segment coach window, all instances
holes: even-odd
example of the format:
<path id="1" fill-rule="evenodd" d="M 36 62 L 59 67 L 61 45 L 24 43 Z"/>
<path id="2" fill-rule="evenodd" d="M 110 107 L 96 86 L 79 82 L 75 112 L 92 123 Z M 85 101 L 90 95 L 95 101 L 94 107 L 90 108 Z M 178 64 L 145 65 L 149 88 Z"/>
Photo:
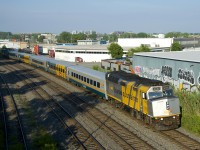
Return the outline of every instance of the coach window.
<path id="1" fill-rule="evenodd" d="M 79 74 L 79 81 L 81 77 Z"/>
<path id="2" fill-rule="evenodd" d="M 81 76 L 81 80 L 83 81 L 83 76 Z"/>
<path id="3" fill-rule="evenodd" d="M 87 78 L 87 82 L 89 85 L 89 78 Z"/>
<path id="4" fill-rule="evenodd" d="M 97 87 L 100 88 L 100 84 L 101 83 L 97 82 Z"/>
<path id="5" fill-rule="evenodd" d="M 96 86 L 96 82 L 95 80 L 93 85 Z"/>
<path id="6" fill-rule="evenodd" d="M 90 79 L 90 84 L 93 85 L 93 80 Z"/>
<path id="7" fill-rule="evenodd" d="M 73 76 L 73 72 L 71 72 L 71 76 Z"/>
<path id="8" fill-rule="evenodd" d="M 86 77 L 84 77 L 84 82 L 86 82 Z"/>
<path id="9" fill-rule="evenodd" d="M 76 78 L 78 79 L 78 74 L 76 74 Z"/>

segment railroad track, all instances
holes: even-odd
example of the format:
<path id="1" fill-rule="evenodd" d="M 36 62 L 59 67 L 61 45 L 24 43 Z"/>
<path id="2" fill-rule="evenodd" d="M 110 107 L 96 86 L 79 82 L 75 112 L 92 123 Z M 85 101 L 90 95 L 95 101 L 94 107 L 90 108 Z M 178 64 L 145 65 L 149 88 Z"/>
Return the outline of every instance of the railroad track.
<path id="1" fill-rule="evenodd" d="M 168 131 L 164 131 L 166 136 L 164 137 L 171 140 L 171 142 L 175 144 L 181 149 L 188 149 L 199 150 L 200 148 L 200 143 L 191 138 L 186 135 L 181 133 L 176 130 L 172 130 Z M 72 99 L 70 101 L 76 105 L 81 106 L 82 111 L 86 109 L 86 108 L 88 109 L 88 107 L 86 106 L 84 106 L 83 101 L 81 104 L 81 102 L 79 103 L 75 102 L 77 98 Z M 106 118 L 106 116 L 104 117 L 98 117 L 98 119 L 102 124 L 104 123 L 106 125 L 110 125 L 112 124 L 108 120 L 104 119 Z M 61 89 L 58 85 L 57 87 L 53 89 L 59 89 L 59 91 L 62 91 L 63 89 L 63 88 Z M 123 130 L 119 129 L 117 130 L 112 130 L 116 133 L 118 133 L 118 132 Z M 123 148 L 130 147 L 131 144 L 128 146 L 124 143 L 128 143 L 127 142 L 121 143 L 127 146 Z M 97 118 L 98 115 L 94 113 L 93 117 L 94 116 L 96 116 Z M 87 111 L 89 112 L 94 111 L 94 109 L 93 110 L 89 110 Z M 62 92 L 59 93 L 63 95 L 67 95 L 62 93 Z M 73 98 L 73 96 L 70 96 L 70 98 Z M 67 91 L 66 91 L 63 93 L 67 93 Z M 126 135 L 124 134 L 122 133 L 122 135 Z M 66 99 L 68 98 L 66 97 L 65 97 Z M 54 86 L 53 84 L 52 87 Z M 113 127 L 115 126 L 110 126 Z M 137 143 L 136 146 L 137 148 Z M 46 78 L 45 76 L 44 78 Z M 108 119 L 108 115 L 107 118 Z M 127 139 L 126 141 L 128 141 Z"/>
<path id="2" fill-rule="evenodd" d="M 167 131 L 162 131 L 162 133 L 170 138 L 175 144 L 179 145 L 180 149 L 185 149 L 196 150 L 200 150 L 200 144 L 199 142 L 184 134 L 176 130 L 171 130 Z"/>
<path id="3" fill-rule="evenodd" d="M 191 137 L 190 139 L 187 138 L 189 137 L 181 133 L 181 136 L 177 136 L 178 133 L 171 133 L 171 131 L 169 132 L 167 131 L 169 133 L 163 133 L 160 135 L 159 133 L 159 136 L 163 137 L 165 139 L 169 140 L 174 144 L 181 149 L 199 149 L 199 142 L 195 141 L 191 142 L 191 139 L 190 141 Z M 180 140 L 180 139 L 184 139 L 185 140 Z M 176 130 L 171 130 L 174 131 Z M 155 132 L 157 132 L 156 130 Z M 186 142 L 187 141 L 189 142 Z"/>
<path id="4" fill-rule="evenodd" d="M 0 74 L 0 84 L 2 85 L 1 88 L 1 101 L 3 112 L 4 127 L 5 141 L 5 149 L 14 149 L 12 148 L 25 149 L 25 150 L 29 149 L 27 145 L 28 145 L 27 143 L 25 131 L 23 126 L 22 121 L 15 99 L 9 86 L 6 80 L 10 80 L 10 77 L 9 79 L 5 79 L 8 77 L 4 76 L 6 75 Z M 9 113 L 8 111 L 9 108 Z"/>
<path id="5" fill-rule="evenodd" d="M 65 89 L 64 89 L 51 81 L 50 83 L 53 90 L 54 91 L 58 91 L 57 94 L 57 95 L 61 95 L 71 103 L 79 113 L 80 112 L 84 113 L 87 117 L 88 118 L 94 122 L 98 127 L 91 132 L 94 133 L 98 131 L 96 129 L 100 130 L 104 130 L 106 134 L 110 136 L 114 141 L 124 149 L 154 149 L 153 147 L 146 142 L 141 139 L 135 134 L 131 132 L 115 121 L 109 116 L 108 116 L 98 109 L 94 107 L 94 105 L 86 103 L 85 100 L 82 99 L 73 94 L 69 91 Z"/>
<path id="6" fill-rule="evenodd" d="M 54 97 L 49 94 L 48 91 L 47 91 L 41 87 L 40 86 L 37 82 L 30 78 L 32 77 L 27 74 L 24 73 L 20 75 L 23 75 L 26 79 L 26 81 L 24 80 L 29 87 L 31 89 L 35 91 L 44 101 L 52 111 L 58 119 L 67 129 L 69 133 L 73 136 L 75 140 L 73 141 L 73 143 L 76 142 L 77 143 L 73 145 L 77 148 L 74 149 L 104 149 L 104 148 L 82 125 L 74 118 L 73 114 L 71 114 L 69 110 L 67 110 L 58 103 L 57 102 Z M 22 78 L 21 76 L 18 78 Z"/>

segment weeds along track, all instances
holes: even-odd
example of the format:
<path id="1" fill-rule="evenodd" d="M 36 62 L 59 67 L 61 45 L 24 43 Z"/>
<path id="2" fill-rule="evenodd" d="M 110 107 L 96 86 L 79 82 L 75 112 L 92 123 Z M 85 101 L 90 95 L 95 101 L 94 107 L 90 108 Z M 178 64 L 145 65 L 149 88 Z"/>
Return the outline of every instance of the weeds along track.
<path id="1" fill-rule="evenodd" d="M 1 73 L 0 75 L 1 95 L 1 102 L 3 114 L 4 125 L 5 149 L 29 149 L 28 146 L 26 138 L 25 130 L 23 126 L 22 121 L 20 114 L 20 110 L 19 112 L 16 102 L 16 98 L 18 100 L 20 100 L 19 94 L 18 92 L 20 91 L 15 90 L 15 87 L 13 87 L 10 85 L 9 84 L 10 81 L 13 81 L 13 76 L 9 75 L 9 76 L 6 75 Z"/>
<path id="2" fill-rule="evenodd" d="M 78 120 L 76 120 L 70 110 L 65 109 L 62 105 L 59 104 L 55 98 L 50 94 L 51 92 L 47 90 L 40 85 L 41 82 L 37 79 L 32 77 L 31 75 L 26 73 L 23 73 L 18 76 L 20 78 L 28 85 L 29 89 L 32 89 L 35 93 L 41 97 L 41 98 L 48 106 L 50 110 L 56 117 L 64 126 L 64 128 L 66 128 L 68 132 L 67 134 L 71 134 L 73 137 L 73 139 L 69 142 L 73 143 L 74 148 L 77 149 L 104 149 L 104 148 L 93 136 L 93 135 L 88 132 L 82 125 Z M 11 70 L 11 68 L 16 71 L 16 68 L 9 66 Z M 17 65 L 17 68 L 21 66 Z"/>
<path id="3" fill-rule="evenodd" d="M 106 133 L 106 135 L 116 143 L 123 149 L 154 149 L 151 145 L 147 144 L 147 142 L 141 139 L 135 134 L 131 132 L 115 121 L 109 116 L 105 114 L 100 110 L 94 107 L 95 106 L 86 102 L 87 101 L 88 101 L 78 97 L 69 91 L 69 90 L 65 89 L 61 86 L 54 82 L 50 81 L 49 84 L 52 90 L 52 96 L 59 101 L 62 102 L 63 100 L 68 101 L 69 105 L 65 107 L 63 107 L 63 109 L 70 106 L 73 111 L 71 112 L 74 117 L 77 113 L 79 113 L 89 120 L 90 121 L 86 121 L 85 125 L 86 129 L 89 125 L 91 127 L 87 130 L 92 134 L 100 141 L 103 139 L 98 139 L 99 137 L 95 136 L 96 135 Z M 101 143 L 104 147 L 108 148 L 113 146 L 106 143 L 106 142 L 102 141 Z M 40 81 L 41 80 L 45 80 L 46 81 L 50 80 L 45 77 L 41 77 Z M 89 101 L 93 101 L 92 99 Z M 105 135 L 105 139 L 107 138 Z"/>

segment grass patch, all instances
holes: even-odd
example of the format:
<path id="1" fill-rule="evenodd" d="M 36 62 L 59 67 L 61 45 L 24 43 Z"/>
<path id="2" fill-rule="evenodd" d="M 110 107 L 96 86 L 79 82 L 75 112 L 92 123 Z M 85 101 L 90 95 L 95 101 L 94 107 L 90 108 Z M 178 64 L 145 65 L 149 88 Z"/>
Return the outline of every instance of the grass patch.
<path id="1" fill-rule="evenodd" d="M 94 70 L 96 70 L 102 72 L 110 72 L 110 70 L 107 70 L 102 68 L 98 65 L 95 65 L 91 68 Z"/>
<path id="2" fill-rule="evenodd" d="M 36 134 L 35 132 L 33 139 L 34 137 L 33 144 L 33 149 L 48 150 L 55 150 L 59 149 L 57 147 L 57 143 L 47 131 L 43 128 L 41 128 Z"/>
<path id="3" fill-rule="evenodd" d="M 182 115 L 181 122 L 181 126 L 187 130 L 196 134 L 200 136 L 200 93 L 195 92 L 181 91 L 176 91 L 175 94 L 179 97 L 182 113 L 181 111 Z"/>
<path id="4" fill-rule="evenodd" d="M 182 118 L 182 127 L 183 127 L 190 131 L 199 135 L 200 135 L 200 117 L 198 116 L 193 116 L 183 115 Z"/>

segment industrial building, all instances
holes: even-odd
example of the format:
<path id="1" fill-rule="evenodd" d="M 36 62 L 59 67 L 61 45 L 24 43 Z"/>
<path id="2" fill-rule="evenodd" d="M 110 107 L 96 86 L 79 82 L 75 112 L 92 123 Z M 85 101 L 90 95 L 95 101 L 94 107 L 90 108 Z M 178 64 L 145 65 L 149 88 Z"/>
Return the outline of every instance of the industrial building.
<path id="1" fill-rule="evenodd" d="M 101 62 L 102 59 L 111 59 L 111 54 L 110 56 L 109 52 L 107 48 L 107 45 L 89 45 L 91 46 L 83 45 L 75 45 L 71 46 L 56 46 L 55 49 L 55 59 L 57 60 L 61 60 L 75 62 Z M 124 51 L 124 58 L 125 56 L 127 52 L 128 51 Z"/>
<path id="2" fill-rule="evenodd" d="M 170 48 L 172 43 L 173 43 L 173 38 L 119 38 L 118 40 L 118 44 L 122 47 L 131 48 L 140 47 L 141 45 L 145 45 L 152 49 L 153 48 Z"/>
<path id="3" fill-rule="evenodd" d="M 101 63 L 101 68 L 106 69 L 104 70 L 115 71 L 120 71 L 120 70 L 130 73 L 134 73 L 134 71 L 133 71 L 131 63 L 126 61 L 126 58 L 121 58 L 123 59 L 110 59 L 102 60 Z M 129 58 L 131 62 L 132 62 L 132 58 Z"/>
<path id="4" fill-rule="evenodd" d="M 152 79 L 156 79 L 160 80 L 164 82 L 169 82 L 177 88 L 183 89 L 191 91 L 199 91 L 200 89 L 200 51 L 181 51 L 177 52 L 161 52 L 139 53 L 135 53 L 133 57 L 133 68 L 136 74 L 140 75 L 140 76 Z"/>
<path id="5" fill-rule="evenodd" d="M 8 47 L 6 48 L 17 49 L 23 49 L 28 47 L 28 43 L 26 42 L 15 42 L 7 40 L 0 40 L 0 48 L 2 48 L 4 46 Z"/>

